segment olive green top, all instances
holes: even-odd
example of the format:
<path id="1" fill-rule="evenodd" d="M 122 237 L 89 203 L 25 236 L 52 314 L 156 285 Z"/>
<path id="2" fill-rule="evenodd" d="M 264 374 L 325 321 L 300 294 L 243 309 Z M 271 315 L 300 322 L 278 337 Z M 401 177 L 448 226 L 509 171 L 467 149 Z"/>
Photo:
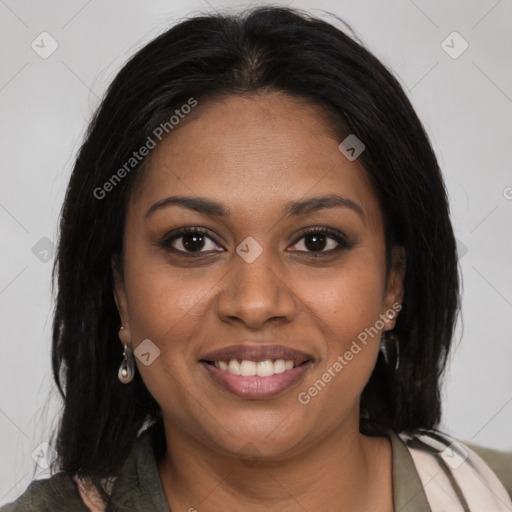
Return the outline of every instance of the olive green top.
<path id="1" fill-rule="evenodd" d="M 151 435 L 151 427 L 140 435 L 133 450 L 128 457 L 113 487 L 111 496 L 116 507 L 109 506 L 108 511 L 125 512 L 170 512 L 159 475 Z M 1 508 L 1 512 L 88 512 L 88 509 L 82 501 L 77 487 L 72 477 L 64 472 L 60 472 L 49 478 L 31 482 L 28 488 L 16 501 Z M 389 437 L 392 443 L 393 463 L 393 488 L 395 512 L 431 512 L 424 490 L 410 454 L 404 442 L 396 435 L 390 432 Z M 512 452 L 502 452 L 464 443 L 480 455 L 497 475 L 512 497 Z"/>

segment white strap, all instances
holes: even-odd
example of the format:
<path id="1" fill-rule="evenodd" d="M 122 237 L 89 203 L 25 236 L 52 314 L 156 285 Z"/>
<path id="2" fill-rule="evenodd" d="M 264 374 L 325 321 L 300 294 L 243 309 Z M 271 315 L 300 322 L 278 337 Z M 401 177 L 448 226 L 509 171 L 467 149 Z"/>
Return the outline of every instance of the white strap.
<path id="1" fill-rule="evenodd" d="M 478 512 L 482 511 L 497 512 L 512 512 L 512 502 L 508 493 L 497 477 L 489 467 L 476 453 L 466 446 L 443 434 L 445 444 L 428 435 L 410 437 L 401 433 L 400 437 L 406 442 L 413 440 L 421 440 L 427 447 L 408 447 L 423 485 L 432 512 L 443 512 L 448 510 L 452 512 Z"/>

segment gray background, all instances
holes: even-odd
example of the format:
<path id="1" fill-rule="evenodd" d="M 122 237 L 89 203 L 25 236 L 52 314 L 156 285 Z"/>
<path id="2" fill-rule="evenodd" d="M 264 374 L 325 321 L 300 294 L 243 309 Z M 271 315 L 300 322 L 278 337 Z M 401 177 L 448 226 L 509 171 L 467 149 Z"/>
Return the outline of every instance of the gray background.
<path id="1" fill-rule="evenodd" d="M 0 151 L 1 186 L 0 211 L 2 265 L 0 271 L 0 306 L 2 334 L 0 366 L 0 504 L 14 500 L 34 477 L 48 477 L 48 472 L 34 462 L 30 454 L 47 438 L 60 407 L 57 392 L 51 392 L 50 337 L 53 306 L 50 275 L 58 215 L 73 160 L 93 110 L 118 69 L 135 50 L 181 18 L 200 11 L 247 5 L 239 2 L 82 0 L 58 1 L 0 0 L 2 65 L 0 71 L 1 146 Z M 512 65 L 512 0 L 444 1 L 399 0 L 299 1 L 273 3 L 291 5 L 324 16 L 320 9 L 332 12 L 350 23 L 370 49 L 398 75 L 427 130 L 442 167 L 449 192 L 464 284 L 463 313 L 464 333 L 458 325 L 456 343 L 445 382 L 443 429 L 459 438 L 496 448 L 512 450 L 512 241 L 510 223 L 512 216 Z M 48 50 L 51 42 L 38 36 L 45 30 L 58 42 L 58 49 L 45 60 L 31 48 L 32 41 Z M 456 30 L 470 46 L 457 59 L 448 55 L 462 50 L 463 41 L 448 35 Z"/>

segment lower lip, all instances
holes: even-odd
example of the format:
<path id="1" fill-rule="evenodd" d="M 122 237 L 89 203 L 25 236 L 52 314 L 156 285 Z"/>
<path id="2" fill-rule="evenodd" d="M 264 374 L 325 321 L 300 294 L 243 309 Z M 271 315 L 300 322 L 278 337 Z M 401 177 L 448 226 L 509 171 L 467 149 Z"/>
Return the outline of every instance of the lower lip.
<path id="1" fill-rule="evenodd" d="M 262 399 L 274 397 L 288 389 L 298 382 L 307 370 L 312 366 L 313 362 L 311 360 L 299 366 L 281 373 L 266 377 L 253 376 L 247 377 L 237 375 L 221 370 L 210 364 L 203 362 L 200 363 L 209 373 L 212 378 L 230 392 L 240 397 L 251 399 Z"/>

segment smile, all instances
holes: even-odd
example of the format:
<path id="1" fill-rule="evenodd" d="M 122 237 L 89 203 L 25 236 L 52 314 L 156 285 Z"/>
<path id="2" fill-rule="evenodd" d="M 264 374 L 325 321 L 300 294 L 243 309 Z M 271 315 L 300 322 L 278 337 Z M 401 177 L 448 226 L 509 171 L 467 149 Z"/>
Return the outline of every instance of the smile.
<path id="1" fill-rule="evenodd" d="M 291 360 L 280 359 L 259 361 L 231 359 L 229 362 L 221 360 L 215 361 L 200 361 L 214 382 L 235 395 L 248 399 L 268 399 L 282 393 L 290 388 L 300 380 L 304 374 L 313 365 L 313 360 L 309 359 L 300 364 L 295 363 Z"/>
<path id="2" fill-rule="evenodd" d="M 292 369 L 297 366 L 292 360 L 276 359 L 278 360 L 266 360 L 257 362 L 249 360 L 240 360 L 233 359 L 229 361 L 221 361 L 223 360 L 208 362 L 223 371 L 236 375 L 241 375 L 245 377 L 255 376 L 264 377 L 268 377 L 275 374 L 279 374 Z"/>

